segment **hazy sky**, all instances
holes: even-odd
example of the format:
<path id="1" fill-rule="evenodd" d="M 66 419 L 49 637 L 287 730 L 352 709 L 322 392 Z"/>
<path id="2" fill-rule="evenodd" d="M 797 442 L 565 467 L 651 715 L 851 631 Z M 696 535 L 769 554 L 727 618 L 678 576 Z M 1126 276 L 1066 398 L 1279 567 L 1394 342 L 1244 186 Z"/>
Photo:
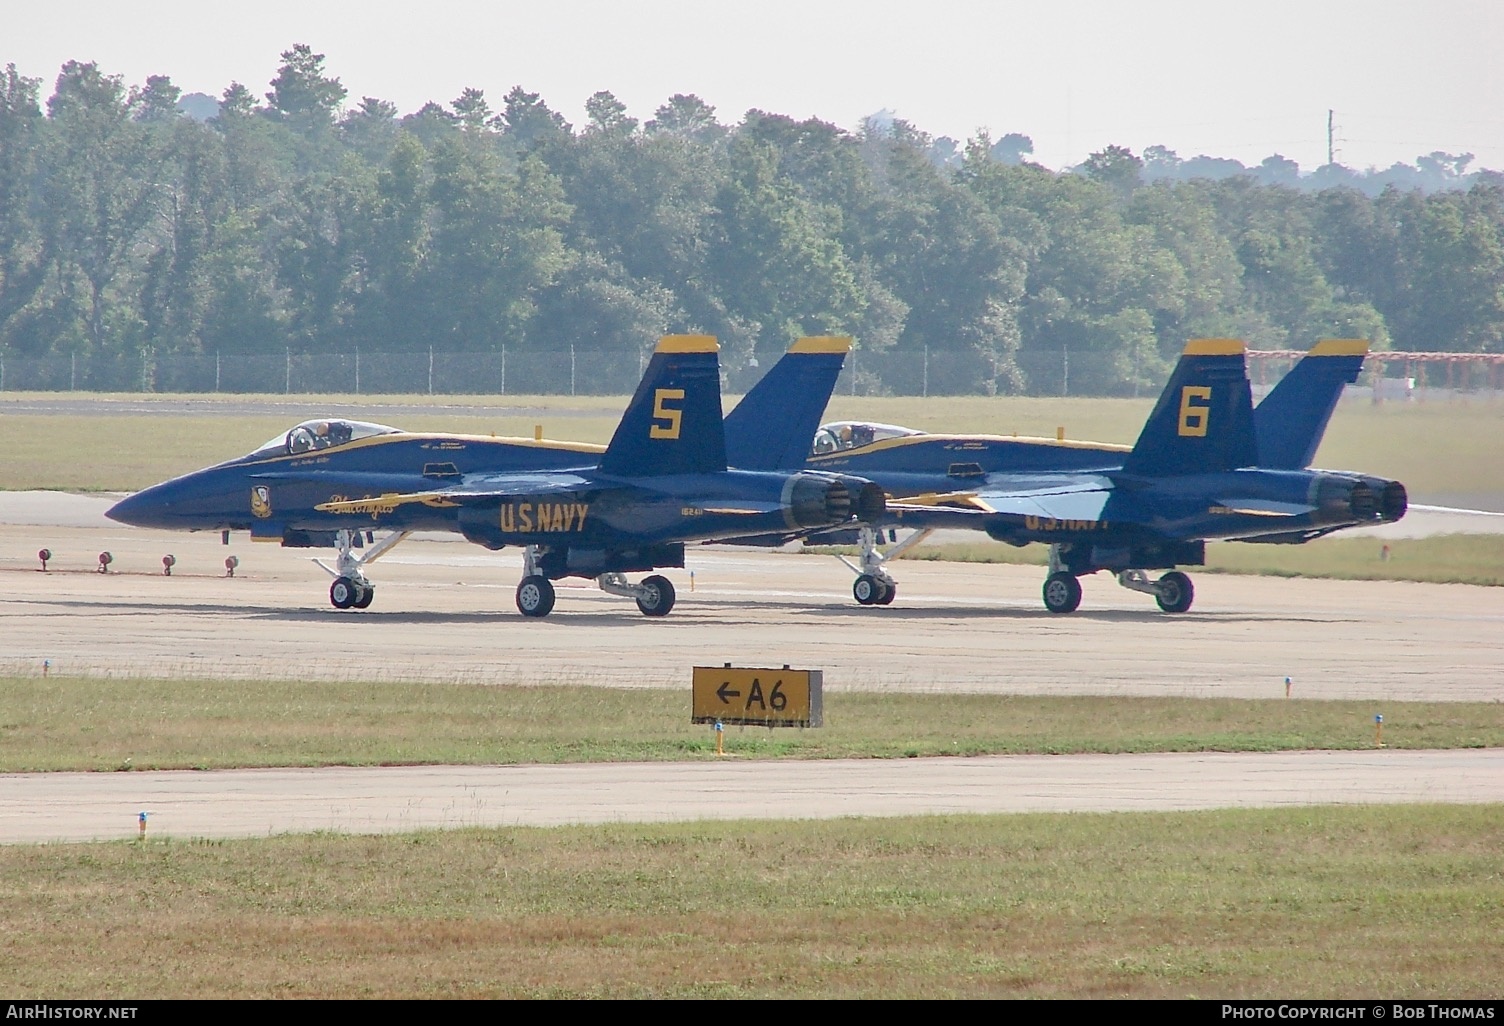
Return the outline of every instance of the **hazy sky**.
<path id="1" fill-rule="evenodd" d="M 393 101 L 405 115 L 429 100 L 449 103 L 468 85 L 484 90 L 494 109 L 514 84 L 535 92 L 577 126 L 589 95 L 608 88 L 642 121 L 673 93 L 696 93 L 729 125 L 751 107 L 855 128 L 863 116 L 887 108 L 929 133 L 964 140 L 979 128 L 1030 135 L 1036 161 L 1058 169 L 1112 143 L 1141 150 L 1162 143 L 1186 158 L 1204 153 L 1254 164 L 1277 151 L 1309 170 L 1327 161 L 1327 110 L 1335 110 L 1337 160 L 1353 168 L 1383 167 L 1437 150 L 1476 154 L 1474 165 L 1504 170 L 1504 1 L 1483 0 L 1256 0 L 1236 5 L 1214 0 L 1075 0 L 1069 3 L 863 0 L 535 0 L 531 2 L 256 0 L 246 3 L 98 0 L 5 0 L 0 61 L 42 81 L 45 98 L 66 59 L 91 60 L 132 85 L 165 73 L 185 91 L 219 95 L 233 79 L 264 95 L 286 49 L 307 42 L 349 91 L 348 103 L 367 95 Z"/>

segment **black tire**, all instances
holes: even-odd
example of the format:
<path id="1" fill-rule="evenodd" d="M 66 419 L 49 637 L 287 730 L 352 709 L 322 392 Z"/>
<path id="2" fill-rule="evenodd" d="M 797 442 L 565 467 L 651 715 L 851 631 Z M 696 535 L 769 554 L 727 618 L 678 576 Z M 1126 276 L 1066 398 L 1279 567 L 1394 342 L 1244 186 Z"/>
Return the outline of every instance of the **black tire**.
<path id="1" fill-rule="evenodd" d="M 350 609 L 354 604 L 359 593 L 358 585 L 352 578 L 340 576 L 331 584 L 330 593 L 331 604 L 338 609 Z"/>
<path id="2" fill-rule="evenodd" d="M 526 617 L 540 618 L 548 615 L 554 606 L 555 592 L 552 582 L 542 575 L 531 575 L 523 578 L 516 591 L 516 602 L 518 610 Z"/>
<path id="3" fill-rule="evenodd" d="M 1159 590 L 1156 600 L 1160 608 L 1167 613 L 1184 613 L 1191 607 L 1194 597 L 1194 588 L 1190 578 L 1184 572 L 1172 571 L 1162 576 L 1156 583 Z"/>
<path id="4" fill-rule="evenodd" d="M 371 604 L 374 597 L 374 586 L 369 584 L 358 586 L 358 594 L 352 606 L 357 609 L 367 609 Z"/>
<path id="5" fill-rule="evenodd" d="M 897 590 L 896 583 L 891 583 L 885 582 L 884 590 L 882 596 L 877 600 L 876 604 L 886 606 L 892 604 L 896 596 Z"/>
<path id="6" fill-rule="evenodd" d="M 1043 599 L 1045 607 L 1052 613 L 1063 614 L 1074 612 L 1079 606 L 1082 596 L 1082 590 L 1078 577 L 1067 572 L 1062 571 L 1049 575 L 1043 587 Z"/>
<path id="7" fill-rule="evenodd" d="M 670 580 L 660 575 L 652 575 L 640 582 L 640 586 L 648 590 L 648 596 L 636 599 L 638 608 L 644 615 L 659 617 L 667 615 L 673 607 L 676 597 L 674 586 Z"/>
<path id="8" fill-rule="evenodd" d="M 855 581 L 853 587 L 853 596 L 860 605 L 872 605 L 880 602 L 883 591 L 883 586 L 880 580 L 872 574 L 862 574 Z"/>

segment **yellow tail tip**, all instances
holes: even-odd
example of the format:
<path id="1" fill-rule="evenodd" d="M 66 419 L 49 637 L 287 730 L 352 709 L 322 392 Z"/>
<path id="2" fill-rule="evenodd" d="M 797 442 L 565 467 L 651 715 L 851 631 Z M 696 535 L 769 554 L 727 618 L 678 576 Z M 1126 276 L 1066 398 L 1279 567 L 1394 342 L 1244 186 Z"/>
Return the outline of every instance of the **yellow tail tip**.
<path id="1" fill-rule="evenodd" d="M 715 336 L 703 335 L 666 335 L 661 338 L 656 347 L 655 353 L 687 353 L 718 352 L 718 344 Z"/>

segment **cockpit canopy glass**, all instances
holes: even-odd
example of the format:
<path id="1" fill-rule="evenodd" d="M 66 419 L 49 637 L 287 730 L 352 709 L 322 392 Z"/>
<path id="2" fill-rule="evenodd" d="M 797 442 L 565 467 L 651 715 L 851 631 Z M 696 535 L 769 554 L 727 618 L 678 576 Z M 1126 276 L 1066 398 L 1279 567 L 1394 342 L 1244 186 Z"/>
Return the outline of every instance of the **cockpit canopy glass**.
<path id="1" fill-rule="evenodd" d="M 866 422 L 848 422 L 830 422 L 817 430 L 811 449 L 811 455 L 819 455 L 862 446 L 886 439 L 924 434 L 920 431 L 894 425 Z"/>
<path id="2" fill-rule="evenodd" d="M 352 441 L 377 435 L 400 433 L 400 429 L 374 423 L 337 419 L 320 419 L 302 422 L 283 435 L 272 438 L 258 448 L 256 452 L 279 449 L 288 454 L 295 455 L 340 446 Z"/>

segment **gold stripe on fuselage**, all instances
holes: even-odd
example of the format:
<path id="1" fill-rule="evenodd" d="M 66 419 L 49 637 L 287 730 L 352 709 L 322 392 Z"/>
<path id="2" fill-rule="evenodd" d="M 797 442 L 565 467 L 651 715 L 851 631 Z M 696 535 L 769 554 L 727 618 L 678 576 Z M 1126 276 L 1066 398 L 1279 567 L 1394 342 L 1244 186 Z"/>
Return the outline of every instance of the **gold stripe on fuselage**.
<path id="1" fill-rule="evenodd" d="M 967 443 L 992 443 L 1038 445 L 1070 449 L 1092 450 L 1107 453 L 1129 453 L 1132 447 L 1120 444 L 1023 436 L 921 434 L 882 439 L 860 446 L 811 455 L 809 459 L 816 462 L 830 460 L 852 455 L 871 453 L 904 446 L 938 442 Z"/>

